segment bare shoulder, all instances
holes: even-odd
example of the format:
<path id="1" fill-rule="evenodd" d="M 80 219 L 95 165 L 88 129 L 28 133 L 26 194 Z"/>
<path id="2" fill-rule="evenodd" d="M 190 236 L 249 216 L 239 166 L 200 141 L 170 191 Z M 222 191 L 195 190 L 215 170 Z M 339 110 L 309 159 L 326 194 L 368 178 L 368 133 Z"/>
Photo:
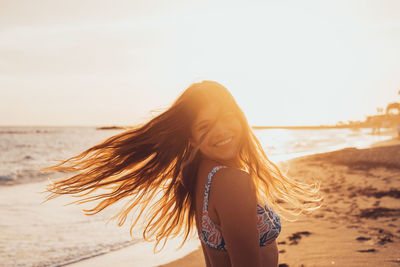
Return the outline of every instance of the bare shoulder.
<path id="1" fill-rule="evenodd" d="M 242 195 L 247 195 L 255 192 L 252 180 L 250 175 L 245 171 L 233 168 L 223 168 L 216 172 L 213 178 L 212 184 L 213 190 L 215 194 L 215 198 L 218 199 L 222 197 L 229 197 L 227 196 L 235 197 L 239 197 Z"/>
<path id="2" fill-rule="evenodd" d="M 226 243 L 231 263 L 235 266 L 261 266 L 261 256 L 259 246 L 260 240 L 257 225 L 257 201 L 252 178 L 247 172 L 241 170 L 229 168 L 225 168 L 216 172 L 213 180 L 214 192 L 214 201 L 213 206 L 219 219 L 222 234 Z"/>
<path id="3" fill-rule="evenodd" d="M 234 168 L 228 167 L 224 168 L 222 168 L 219 170 L 214 174 L 213 183 L 218 183 L 218 184 L 226 182 L 232 183 L 243 183 L 251 181 L 251 179 L 250 175 L 246 172 L 242 170 Z"/>

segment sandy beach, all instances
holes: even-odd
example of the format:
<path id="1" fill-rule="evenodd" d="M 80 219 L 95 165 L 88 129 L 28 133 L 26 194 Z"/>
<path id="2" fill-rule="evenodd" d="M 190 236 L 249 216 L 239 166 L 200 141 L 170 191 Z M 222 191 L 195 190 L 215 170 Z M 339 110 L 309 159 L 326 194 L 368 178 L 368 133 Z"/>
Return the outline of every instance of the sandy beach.
<path id="1" fill-rule="evenodd" d="M 267 176 L 260 203 L 278 202 L 282 208 L 268 207 L 280 217 L 281 231 L 275 240 L 278 248 L 274 250 L 274 267 L 338 266 L 349 267 L 400 267 L 400 48 L 400 0 L 284 1 L 152 1 L 140 0 L 28 1 L 0 0 L 0 263 L 1 267 L 206 267 L 197 225 L 190 225 L 191 235 L 185 240 L 184 210 L 194 203 L 198 210 L 207 184 L 203 169 L 214 165 L 241 166 L 256 176 Z M 227 180 L 220 188 L 215 178 L 210 192 L 222 200 L 210 198 L 210 216 L 214 215 L 213 204 L 220 206 L 217 214 L 223 226 L 222 236 L 229 240 L 227 229 L 234 229 L 232 238 L 243 244 L 248 240 L 249 229 L 238 218 L 257 218 L 243 215 L 240 211 L 253 196 L 245 186 L 235 186 L 236 179 L 226 171 Z M 320 185 L 321 207 L 310 213 L 298 215 L 284 214 L 286 205 L 295 213 L 303 208 L 320 206 L 301 202 L 313 193 L 305 193 L 316 184 Z M 264 153 L 280 170 L 270 177 Z M 244 245 L 236 253 L 230 243 L 231 258 L 248 255 Z M 265 218 L 257 217 L 258 230 L 266 230 Z M 196 201 L 188 200 L 188 192 L 192 194 L 194 185 Z M 241 267 L 253 267 L 247 258 Z M 221 237 L 211 232 L 208 241 Z M 228 201 L 231 189 L 236 201 Z M 285 180 L 281 173 L 293 179 Z"/>
<path id="2" fill-rule="evenodd" d="M 324 199 L 322 208 L 309 215 L 300 216 L 296 222 L 290 222 L 283 220 L 282 231 L 278 239 L 280 266 L 399 266 L 400 262 L 399 250 L 400 228 L 399 220 L 400 212 L 400 139 L 378 142 L 367 149 L 349 148 L 337 151 L 300 157 L 287 161 L 281 162 L 283 170 L 287 170 L 289 175 L 303 181 L 320 180 Z M 37 182 L 0 187 L 0 225 L 0 266 L 71 266 L 75 267 L 108 266 L 129 267 L 136 266 L 205 266 L 199 240 L 195 238 L 189 241 L 179 251 L 180 240 L 169 240 L 164 250 L 157 254 L 153 254 L 153 243 L 131 240 L 127 224 L 120 228 L 113 223 L 106 224 L 107 220 L 118 210 L 118 205 L 95 216 L 83 216 L 81 210 L 85 207 L 72 205 L 64 206 L 72 200 L 65 196 L 43 204 L 44 195 L 38 193 L 45 189 L 46 181 Z"/>
<path id="3" fill-rule="evenodd" d="M 279 249 L 279 266 L 399 266 L 400 262 L 400 218 L 400 140 L 393 139 L 389 141 L 379 143 L 368 149 L 358 149 L 352 148 L 293 159 L 286 163 L 289 168 L 288 174 L 305 181 L 310 181 L 314 178 L 321 180 L 321 189 L 324 199 L 322 208 L 309 215 L 302 216 L 295 222 L 283 221 L 283 229 L 278 239 Z M 128 247 L 118 251 L 70 265 L 75 267 L 106 266 L 113 262 L 118 262 L 117 266 L 130 266 L 135 260 L 134 253 Z M 160 266 L 166 267 L 183 266 L 190 267 L 205 266 L 201 249 L 197 250 L 175 261 Z M 155 256 L 153 266 L 157 265 L 160 256 Z"/>

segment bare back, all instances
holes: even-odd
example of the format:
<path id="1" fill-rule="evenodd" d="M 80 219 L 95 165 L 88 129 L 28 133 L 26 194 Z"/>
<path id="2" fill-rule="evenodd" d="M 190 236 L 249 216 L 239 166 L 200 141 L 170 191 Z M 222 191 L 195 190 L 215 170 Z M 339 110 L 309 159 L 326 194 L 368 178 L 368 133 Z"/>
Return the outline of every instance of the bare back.
<path id="1" fill-rule="evenodd" d="M 195 194 L 194 198 L 195 202 L 195 211 L 196 225 L 199 232 L 202 228 L 201 224 L 203 207 L 205 188 L 207 177 L 211 170 L 216 166 L 215 162 L 205 160 L 200 165 L 196 181 Z M 231 266 L 231 259 L 233 255 L 228 255 L 233 251 L 223 251 L 208 247 L 201 241 L 202 248 L 207 266 Z M 220 182 L 213 182 L 210 191 L 208 205 L 208 215 L 213 222 L 218 225 L 224 225 L 217 210 L 216 205 L 218 200 L 218 196 L 224 195 L 224 188 L 228 185 Z M 265 246 L 257 248 L 257 253 L 261 254 L 260 256 L 261 266 L 265 267 L 270 266 L 277 266 L 278 262 L 278 250 L 276 241 L 273 242 Z M 246 247 L 243 247 L 243 253 L 246 253 Z M 242 251 L 241 249 L 235 251 Z"/>

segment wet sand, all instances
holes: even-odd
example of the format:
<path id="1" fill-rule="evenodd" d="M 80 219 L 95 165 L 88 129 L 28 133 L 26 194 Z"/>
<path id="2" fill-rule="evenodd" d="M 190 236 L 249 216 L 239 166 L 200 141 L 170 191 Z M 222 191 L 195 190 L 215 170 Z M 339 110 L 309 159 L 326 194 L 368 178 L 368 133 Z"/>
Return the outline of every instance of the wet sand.
<path id="1" fill-rule="evenodd" d="M 288 174 L 304 181 L 310 181 L 314 178 L 321 180 L 321 189 L 324 199 L 322 208 L 306 216 L 302 216 L 295 222 L 283 221 L 281 234 L 278 239 L 280 266 L 399 266 L 400 262 L 400 199 L 400 141 L 395 139 L 375 145 L 368 149 L 358 149 L 352 148 L 293 159 L 286 163 L 289 168 Z M 130 247 L 77 263 L 73 267 L 106 266 L 113 262 L 118 266 L 134 266 L 136 253 Z M 190 267 L 205 266 L 202 251 L 198 249 L 184 257 L 164 265 L 159 265 L 161 255 L 155 256 L 150 266 L 157 266 L 170 267 L 181 266 Z M 194 240 L 191 246 L 198 244 L 199 240 Z"/>

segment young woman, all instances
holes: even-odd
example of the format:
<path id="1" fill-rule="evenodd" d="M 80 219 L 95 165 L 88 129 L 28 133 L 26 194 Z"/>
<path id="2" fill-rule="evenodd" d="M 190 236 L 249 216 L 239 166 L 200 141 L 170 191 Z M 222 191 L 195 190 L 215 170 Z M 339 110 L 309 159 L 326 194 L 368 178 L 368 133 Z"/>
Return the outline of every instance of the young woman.
<path id="1" fill-rule="evenodd" d="M 278 248 L 275 240 L 281 231 L 281 223 L 277 212 L 296 215 L 304 211 L 309 211 L 318 207 L 321 199 L 318 194 L 318 186 L 298 182 L 282 174 L 276 165 L 269 161 L 261 145 L 252 131 L 243 113 L 228 90 L 219 83 L 211 81 L 204 81 L 190 85 L 171 107 L 145 124 L 111 137 L 103 142 L 90 148 L 78 155 L 43 170 L 78 171 L 73 177 L 50 184 L 47 189 L 50 193 L 48 199 L 64 194 L 78 194 L 84 198 L 75 202 L 79 204 L 90 201 L 101 200 L 92 210 L 86 210 L 87 214 L 94 214 L 122 199 L 129 199 L 127 204 L 114 218 L 119 218 L 119 226 L 124 223 L 129 213 L 138 213 L 131 227 L 131 233 L 139 218 L 144 218 L 143 238 L 147 240 L 154 235 L 158 245 L 161 241 L 164 247 L 166 239 L 184 234 L 184 243 L 196 228 L 201 243 L 207 266 L 278 266 Z M 109 191 L 96 194 L 98 189 L 104 189 Z"/>

